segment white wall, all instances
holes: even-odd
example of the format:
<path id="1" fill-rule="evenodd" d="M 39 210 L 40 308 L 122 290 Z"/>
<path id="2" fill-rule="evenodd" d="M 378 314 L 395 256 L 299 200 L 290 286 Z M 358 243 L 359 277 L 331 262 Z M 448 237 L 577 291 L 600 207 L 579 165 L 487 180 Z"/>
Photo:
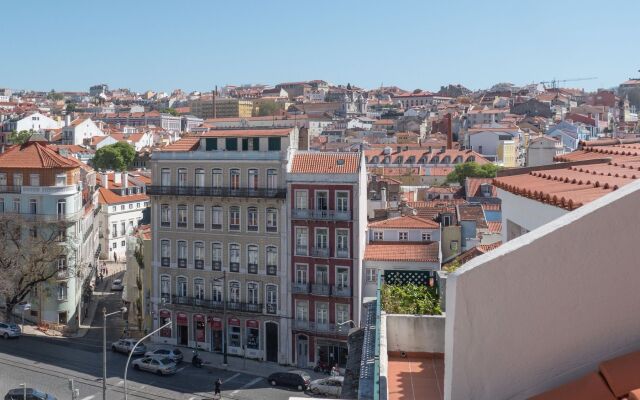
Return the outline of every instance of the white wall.
<path id="1" fill-rule="evenodd" d="M 509 240 L 507 220 L 511 221 L 531 231 L 545 224 L 555 220 L 561 216 L 567 214 L 567 210 L 524 197 L 516 195 L 504 190 L 497 188 L 498 198 L 502 199 L 502 238 L 503 244 Z"/>
<path id="2" fill-rule="evenodd" d="M 383 323 L 386 327 L 386 337 L 387 351 L 395 351 L 433 353 L 444 353 L 445 345 L 445 315 L 435 316 L 415 315 L 387 314 L 383 316 Z"/>
<path id="3" fill-rule="evenodd" d="M 640 349 L 640 320 L 637 316 L 640 300 L 637 240 L 640 235 L 640 214 L 632 212 L 640 201 L 640 182 L 636 181 L 572 212 L 489 253 L 473 259 L 447 278 L 445 365 L 445 399 L 522 399 L 565 383 L 589 371 L 595 371 L 600 362 L 624 353 Z"/>

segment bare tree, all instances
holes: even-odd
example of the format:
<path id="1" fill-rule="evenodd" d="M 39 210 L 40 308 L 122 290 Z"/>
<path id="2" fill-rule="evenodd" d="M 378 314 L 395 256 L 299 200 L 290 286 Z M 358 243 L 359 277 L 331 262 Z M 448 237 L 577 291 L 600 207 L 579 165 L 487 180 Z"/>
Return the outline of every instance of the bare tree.
<path id="1" fill-rule="evenodd" d="M 59 260 L 68 253 L 66 238 L 66 224 L 60 221 L 46 223 L 13 214 L 0 216 L 0 299 L 5 298 L 7 318 L 11 316 L 14 308 L 26 298 L 38 285 L 56 278 L 62 273 L 66 278 L 70 272 L 66 262 L 59 264 Z"/>

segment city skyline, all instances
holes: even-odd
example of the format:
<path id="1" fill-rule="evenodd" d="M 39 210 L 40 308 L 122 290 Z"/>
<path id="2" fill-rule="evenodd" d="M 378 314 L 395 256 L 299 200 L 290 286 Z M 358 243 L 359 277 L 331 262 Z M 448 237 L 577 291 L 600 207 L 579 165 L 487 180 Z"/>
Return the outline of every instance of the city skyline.
<path id="1" fill-rule="evenodd" d="M 52 3 L 38 3 L 38 14 L 22 4 L 8 4 L 5 11 L 15 16 L 3 24 L 2 31 L 12 39 L 5 47 L 6 54 L 13 54 L 13 61 L 4 64 L 0 86 L 30 90 L 86 90 L 91 85 L 104 82 L 113 87 L 125 87 L 137 91 L 210 90 L 216 85 L 252 83 L 276 84 L 280 82 L 319 79 L 371 89 L 382 85 L 394 85 L 409 90 L 419 88 L 436 92 L 442 85 L 459 83 L 473 90 L 488 88 L 498 82 L 509 82 L 519 85 L 556 79 L 594 77 L 598 79 L 568 83 L 568 87 L 583 87 L 588 90 L 613 87 L 638 73 L 639 57 L 626 57 L 626 37 L 633 38 L 633 18 L 640 10 L 640 4 L 623 3 L 593 12 L 596 2 L 565 2 L 558 4 L 548 1 L 514 5 L 504 1 L 491 2 L 491 7 L 464 1 L 453 4 L 404 3 L 403 7 L 357 2 L 341 4 L 329 1 L 313 7 L 287 2 L 264 4 L 256 2 L 246 6 L 197 2 L 190 7 L 172 7 L 166 2 L 115 3 L 114 7 L 99 9 L 78 2 L 63 9 Z M 57 33 L 58 41 L 41 40 Z M 67 20 L 73 23 L 50 23 Z M 388 22 L 379 20 L 383 14 Z"/>

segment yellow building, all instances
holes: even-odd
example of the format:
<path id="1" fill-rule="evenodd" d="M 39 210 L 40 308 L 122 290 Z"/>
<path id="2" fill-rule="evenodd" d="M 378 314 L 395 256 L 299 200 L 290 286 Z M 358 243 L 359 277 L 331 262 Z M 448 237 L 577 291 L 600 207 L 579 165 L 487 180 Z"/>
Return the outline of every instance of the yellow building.
<path id="1" fill-rule="evenodd" d="M 499 144 L 497 150 L 497 160 L 500 165 L 507 168 L 513 168 L 518 166 L 517 161 L 517 149 L 516 144 L 514 140 L 502 140 Z"/>
<path id="2" fill-rule="evenodd" d="M 247 118 L 253 116 L 253 101 L 249 100 L 243 100 L 232 98 L 216 98 L 215 102 L 216 108 L 215 118 L 223 118 L 236 117 Z M 204 96 L 199 99 L 195 100 L 190 103 L 191 113 L 197 117 L 205 119 L 214 118 L 212 96 Z"/>

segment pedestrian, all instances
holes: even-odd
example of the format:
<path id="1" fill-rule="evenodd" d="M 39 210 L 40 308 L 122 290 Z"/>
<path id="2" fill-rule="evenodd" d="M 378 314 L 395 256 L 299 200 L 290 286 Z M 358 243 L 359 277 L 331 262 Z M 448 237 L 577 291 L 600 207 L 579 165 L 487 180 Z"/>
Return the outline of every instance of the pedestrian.
<path id="1" fill-rule="evenodd" d="M 339 373 L 337 364 L 336 364 L 332 367 L 331 372 L 331 376 L 336 377 L 334 376 L 339 376 Z"/>
<path id="2" fill-rule="evenodd" d="M 220 396 L 221 394 L 221 388 L 222 380 L 219 378 L 218 378 L 215 383 L 214 395 Z"/>
<path id="3" fill-rule="evenodd" d="M 118 263 L 117 262 L 117 254 L 114 250 L 114 262 Z"/>

